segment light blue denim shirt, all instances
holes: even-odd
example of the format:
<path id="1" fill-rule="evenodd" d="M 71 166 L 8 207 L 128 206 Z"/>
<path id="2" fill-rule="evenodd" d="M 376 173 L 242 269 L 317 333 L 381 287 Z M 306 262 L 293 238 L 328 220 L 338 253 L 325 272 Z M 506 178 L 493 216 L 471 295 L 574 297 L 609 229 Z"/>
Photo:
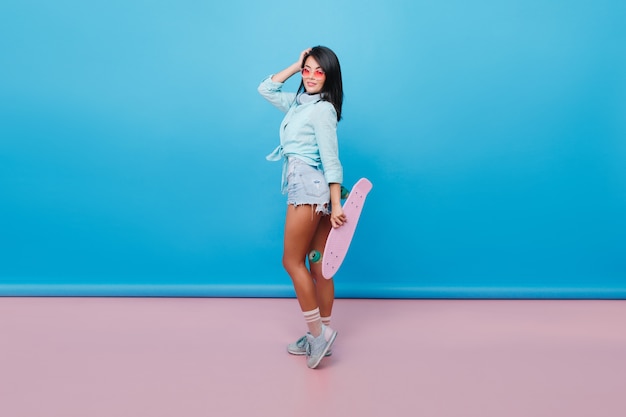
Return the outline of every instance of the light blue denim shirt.
<path id="1" fill-rule="evenodd" d="M 265 158 L 271 161 L 279 161 L 284 158 L 281 192 L 286 192 L 286 162 L 288 157 L 294 157 L 298 158 L 322 171 L 328 183 L 343 183 L 343 169 L 338 157 L 337 122 L 337 115 L 334 106 L 329 102 L 320 99 L 309 102 L 302 100 L 296 100 L 296 93 L 282 92 L 283 83 L 274 82 L 269 75 L 258 87 L 259 93 L 277 108 L 286 114 L 280 126 L 280 145 L 270 154 Z"/>

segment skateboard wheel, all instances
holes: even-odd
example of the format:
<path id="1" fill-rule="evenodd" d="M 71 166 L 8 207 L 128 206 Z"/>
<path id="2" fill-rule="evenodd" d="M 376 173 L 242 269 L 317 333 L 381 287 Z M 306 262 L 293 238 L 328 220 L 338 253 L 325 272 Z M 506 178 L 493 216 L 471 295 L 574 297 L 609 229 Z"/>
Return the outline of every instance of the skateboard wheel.
<path id="1" fill-rule="evenodd" d="M 346 199 L 349 195 L 350 191 L 345 187 L 342 184 L 341 187 L 341 199 Z"/>
<path id="2" fill-rule="evenodd" d="M 315 263 L 317 263 L 321 261 L 322 256 L 320 252 L 316 250 L 312 250 L 309 254 L 308 257 L 310 262 Z"/>

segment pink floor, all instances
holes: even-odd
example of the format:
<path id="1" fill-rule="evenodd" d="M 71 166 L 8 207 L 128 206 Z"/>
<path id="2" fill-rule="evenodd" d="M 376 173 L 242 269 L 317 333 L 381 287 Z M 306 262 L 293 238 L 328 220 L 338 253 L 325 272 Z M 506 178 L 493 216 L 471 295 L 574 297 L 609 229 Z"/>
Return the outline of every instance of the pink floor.
<path id="1" fill-rule="evenodd" d="M 332 357 L 323 361 L 320 370 L 308 370 L 303 357 L 288 356 L 284 346 L 305 331 L 294 299 L 33 298 L 0 298 L 0 417 L 61 417 L 330 416 L 456 416 L 460 417 L 621 416 L 626 414 L 626 301 L 345 300 L 337 300 L 332 323 L 339 333 Z"/>

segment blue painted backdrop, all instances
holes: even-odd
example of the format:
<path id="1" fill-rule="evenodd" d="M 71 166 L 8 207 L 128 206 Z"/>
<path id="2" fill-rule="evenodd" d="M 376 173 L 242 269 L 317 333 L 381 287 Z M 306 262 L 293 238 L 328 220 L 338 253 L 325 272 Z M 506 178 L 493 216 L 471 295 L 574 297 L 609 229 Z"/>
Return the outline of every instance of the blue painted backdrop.
<path id="1" fill-rule="evenodd" d="M 0 295 L 125 295 L 292 296 L 291 284 L 280 263 L 285 200 L 279 191 L 280 164 L 263 159 L 277 144 L 281 114 L 256 93 L 257 84 L 267 75 L 293 62 L 303 48 L 321 43 L 334 49 L 341 59 L 345 85 L 345 118 L 339 125 L 341 153 L 347 184 L 365 175 L 375 183 L 350 254 L 336 280 L 339 297 L 626 297 L 626 3 L 617 0 L 389 1 L 364 4 L 360 1 L 274 2 L 141 1 L 4 0 L 0 12 Z"/>

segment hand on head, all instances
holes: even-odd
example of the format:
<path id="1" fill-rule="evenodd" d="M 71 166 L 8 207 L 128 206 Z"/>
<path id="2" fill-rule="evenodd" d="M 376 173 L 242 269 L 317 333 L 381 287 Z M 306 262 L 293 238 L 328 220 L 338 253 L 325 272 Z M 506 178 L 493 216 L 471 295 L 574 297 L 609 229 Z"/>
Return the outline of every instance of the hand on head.
<path id="1" fill-rule="evenodd" d="M 300 53 L 300 57 L 298 63 L 301 67 L 303 64 L 303 62 L 306 57 L 312 50 L 310 47 L 304 50 Z"/>

